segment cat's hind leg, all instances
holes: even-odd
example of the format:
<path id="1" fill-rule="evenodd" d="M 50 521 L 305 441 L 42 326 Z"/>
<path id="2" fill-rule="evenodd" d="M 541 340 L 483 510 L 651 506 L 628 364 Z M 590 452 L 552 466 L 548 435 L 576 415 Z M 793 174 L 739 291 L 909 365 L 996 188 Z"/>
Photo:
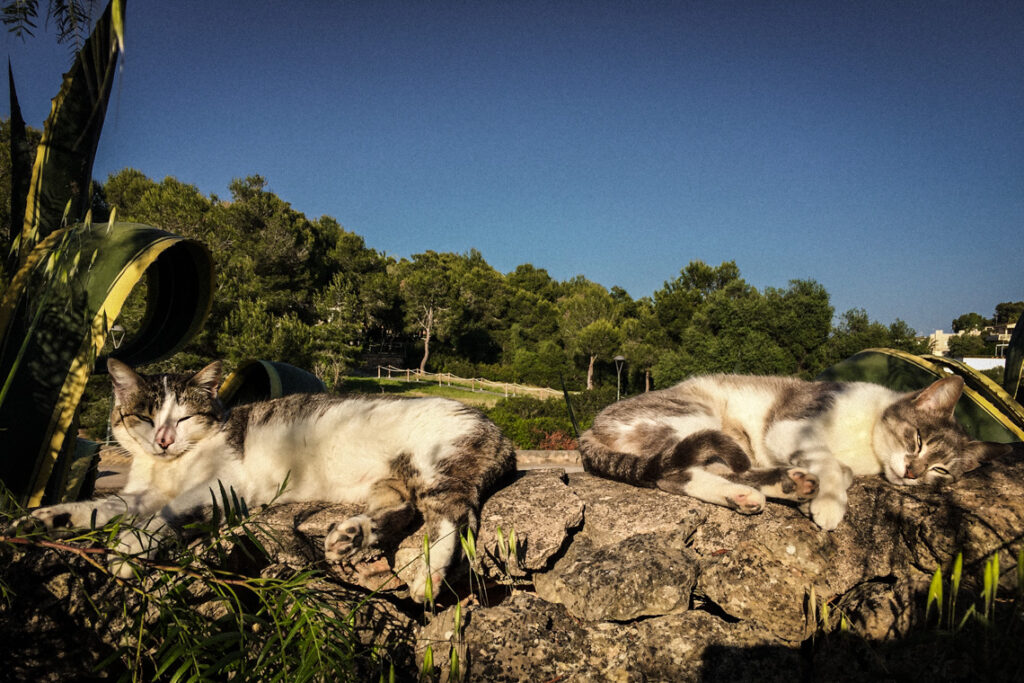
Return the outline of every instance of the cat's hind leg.
<path id="1" fill-rule="evenodd" d="M 409 585 L 410 595 L 414 600 L 422 602 L 438 594 L 448 570 L 458 554 L 461 546 L 461 535 L 467 527 L 476 533 L 478 525 L 478 518 L 476 512 L 478 494 L 474 485 L 452 477 L 443 477 L 418 495 L 418 507 L 424 518 L 425 540 L 429 546 L 429 553 L 424 553 L 420 559 L 422 565 L 418 567 Z"/>
<path id="2" fill-rule="evenodd" d="M 657 488 L 672 493 L 693 497 L 703 501 L 731 508 L 742 514 L 757 514 L 763 510 L 766 500 L 765 495 L 752 486 L 732 481 L 724 476 L 699 468 L 691 468 L 665 472 L 656 483 Z"/>
<path id="3" fill-rule="evenodd" d="M 762 511 L 765 503 L 765 495 L 752 486 L 731 480 L 732 476 L 749 471 L 751 464 L 750 456 L 734 438 L 717 429 L 707 429 L 690 434 L 678 442 L 674 447 L 659 458 L 657 476 L 654 483 L 656 487 L 667 492 L 690 496 L 703 501 L 732 508 L 743 514 L 755 514 Z"/>

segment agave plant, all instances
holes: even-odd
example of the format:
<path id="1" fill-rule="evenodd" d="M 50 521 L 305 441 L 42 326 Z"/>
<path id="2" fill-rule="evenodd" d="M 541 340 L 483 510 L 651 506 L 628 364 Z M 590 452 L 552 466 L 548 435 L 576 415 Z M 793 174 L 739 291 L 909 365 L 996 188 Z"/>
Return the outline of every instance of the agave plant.
<path id="1" fill-rule="evenodd" d="M 63 499 L 69 487 L 66 480 L 80 444 L 73 434 L 74 416 L 86 384 L 111 328 L 131 290 L 146 274 L 149 296 L 142 326 L 118 351 L 118 357 L 134 365 L 170 356 L 199 330 L 210 308 L 213 274 L 209 252 L 201 245 L 148 226 L 114 222 L 93 225 L 90 214 L 92 168 L 119 56 L 124 50 L 124 0 L 111 0 L 77 55 L 54 101 L 32 164 L 11 76 L 12 251 L 7 263 L 14 276 L 0 298 L 0 435 L 6 446 L 0 458 L 0 481 L 23 505 L 34 506 Z M 81 454 L 91 459 L 95 449 L 85 448 Z"/>

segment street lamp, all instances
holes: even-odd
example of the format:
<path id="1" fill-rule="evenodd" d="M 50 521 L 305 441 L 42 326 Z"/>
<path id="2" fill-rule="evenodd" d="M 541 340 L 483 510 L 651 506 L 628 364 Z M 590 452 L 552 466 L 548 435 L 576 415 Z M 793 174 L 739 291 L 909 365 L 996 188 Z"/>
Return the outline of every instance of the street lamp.
<path id="1" fill-rule="evenodd" d="M 108 333 L 115 350 L 119 348 L 125 337 L 126 333 L 125 329 L 119 324 L 115 324 L 109 329 Z"/>
<path id="2" fill-rule="evenodd" d="M 115 324 L 109 328 L 108 335 L 115 351 L 118 349 L 123 342 L 126 335 L 126 330 L 119 324 Z M 105 443 L 109 445 L 114 441 L 112 433 L 112 425 L 108 419 Z M 115 399 L 112 395 L 111 404 L 111 412 L 112 412 Z"/>
<path id="3" fill-rule="evenodd" d="M 626 359 L 623 355 L 618 355 L 613 358 L 615 362 L 617 373 L 617 396 L 616 401 L 620 400 L 621 392 L 621 370 Z"/>

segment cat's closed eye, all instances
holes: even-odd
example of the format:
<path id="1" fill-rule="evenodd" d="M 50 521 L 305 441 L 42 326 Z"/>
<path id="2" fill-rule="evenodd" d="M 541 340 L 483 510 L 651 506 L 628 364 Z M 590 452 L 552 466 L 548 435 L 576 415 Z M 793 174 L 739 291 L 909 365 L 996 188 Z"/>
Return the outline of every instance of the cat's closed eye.
<path id="1" fill-rule="evenodd" d="M 180 424 L 194 417 L 193 415 L 187 415 L 177 420 L 177 424 Z"/>
<path id="2" fill-rule="evenodd" d="M 129 415 L 129 417 L 132 417 L 140 421 L 153 426 L 153 420 L 148 416 L 140 414 L 133 414 L 135 413 Z"/>
<path id="3" fill-rule="evenodd" d="M 949 470 L 942 466 L 937 465 L 930 468 L 930 471 L 940 476 L 945 477 L 950 477 L 952 476 Z"/>

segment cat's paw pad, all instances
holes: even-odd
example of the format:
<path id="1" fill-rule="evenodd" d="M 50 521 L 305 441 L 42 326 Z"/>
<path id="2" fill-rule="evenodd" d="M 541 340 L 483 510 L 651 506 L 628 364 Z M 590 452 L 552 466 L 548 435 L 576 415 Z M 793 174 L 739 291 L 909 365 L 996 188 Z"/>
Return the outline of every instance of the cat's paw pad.
<path id="1" fill-rule="evenodd" d="M 726 496 L 727 504 L 733 509 L 742 514 L 748 515 L 755 514 L 762 512 L 766 501 L 765 495 L 754 489 L 745 488 Z"/>
<path id="2" fill-rule="evenodd" d="M 793 494 L 796 500 L 802 502 L 811 500 L 818 494 L 819 488 L 819 482 L 817 477 L 806 469 L 800 468 L 792 468 L 787 471 L 787 475 L 794 485 Z"/>
<path id="3" fill-rule="evenodd" d="M 359 515 L 330 526 L 324 544 L 326 559 L 330 562 L 340 562 L 351 559 L 360 551 L 373 546 L 377 540 L 374 526 L 371 519 L 364 515 Z"/>
<path id="4" fill-rule="evenodd" d="M 811 502 L 809 507 L 811 516 L 814 522 L 822 529 L 826 531 L 831 531 L 838 527 L 844 516 L 847 507 L 846 501 L 831 495 L 820 495 Z"/>

